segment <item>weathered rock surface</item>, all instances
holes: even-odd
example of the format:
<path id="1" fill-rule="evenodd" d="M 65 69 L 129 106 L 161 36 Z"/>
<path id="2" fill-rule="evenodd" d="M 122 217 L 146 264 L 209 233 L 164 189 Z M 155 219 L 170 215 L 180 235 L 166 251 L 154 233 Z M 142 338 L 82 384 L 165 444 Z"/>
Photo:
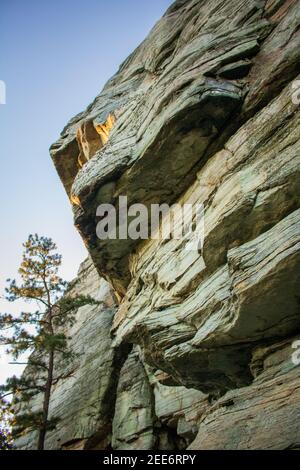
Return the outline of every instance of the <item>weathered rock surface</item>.
<path id="1" fill-rule="evenodd" d="M 109 296 L 110 304 L 79 313 L 73 336 L 74 349 L 86 348 L 82 363 L 76 367 L 77 379 L 64 384 L 54 393 L 51 406 L 63 416 L 60 426 L 48 436 L 48 447 L 139 449 L 210 449 L 300 448 L 300 428 L 299 366 L 292 362 L 292 345 L 300 331 L 300 190 L 299 99 L 295 99 L 295 87 L 300 79 L 300 0 L 226 1 L 178 0 L 172 5 L 147 38 L 125 62 L 91 105 L 67 124 L 59 140 L 51 147 L 51 155 L 73 206 L 75 223 L 85 242 L 96 270 L 108 282 L 118 298 L 118 306 L 114 305 L 107 283 L 94 274 L 88 288 Z M 175 222 L 179 220 L 181 206 L 186 203 L 203 205 L 205 228 L 203 245 L 197 250 L 186 250 L 190 238 L 188 232 L 180 239 L 150 240 L 99 240 L 96 234 L 96 208 L 102 203 L 118 204 L 119 195 L 128 197 L 128 204 L 177 203 L 174 209 Z"/>
<path id="2" fill-rule="evenodd" d="M 96 267 L 103 276 L 110 280 L 120 293 L 124 294 L 130 280 L 129 257 L 138 242 L 131 240 L 100 241 L 96 235 L 96 207 L 101 203 L 111 202 L 117 207 L 119 195 L 127 195 L 129 204 L 136 202 L 148 205 L 152 203 L 173 202 L 194 179 L 198 171 L 215 151 L 222 148 L 229 135 L 260 108 L 267 104 L 296 75 L 299 62 L 299 5 L 298 1 L 264 2 L 241 0 L 235 2 L 216 0 L 211 2 L 191 1 L 176 2 L 154 28 L 148 37 L 126 61 L 87 110 L 71 121 L 65 129 L 59 141 L 52 146 L 51 153 L 58 172 L 74 204 L 75 222 L 87 244 Z M 117 118 L 108 141 L 80 170 L 77 158 L 81 151 L 75 136 L 82 127 L 93 124 L 95 128 L 101 123 L 106 123 L 112 113 Z M 247 67 L 241 67 L 241 61 L 246 61 Z"/>
<path id="3" fill-rule="evenodd" d="M 113 396 L 114 378 L 114 353 L 111 347 L 110 330 L 116 307 L 113 293 L 106 281 L 100 279 L 89 259 L 81 267 L 77 281 L 73 288 L 74 292 L 92 296 L 103 303 L 98 306 L 83 306 L 76 312 L 76 322 L 68 333 L 71 338 L 70 348 L 78 355 L 69 365 L 66 371 L 62 365 L 64 375 L 70 373 L 69 377 L 59 382 L 54 388 L 51 399 L 50 408 L 50 416 L 60 418 L 56 431 L 47 433 L 46 448 L 56 448 L 67 447 L 85 448 L 91 439 L 104 448 L 109 444 L 109 437 L 111 433 L 111 416 L 114 410 L 108 397 Z M 17 442 L 18 447 L 35 447 L 37 436 L 33 433 Z M 39 409 L 41 404 L 41 396 L 39 395 L 34 399 L 33 408 Z"/>
<path id="4" fill-rule="evenodd" d="M 299 336 L 281 343 L 257 350 L 252 365 L 254 372 L 258 374 L 251 386 L 229 392 L 212 406 L 207 413 L 202 416 L 200 424 L 198 436 L 189 448 L 206 450 L 213 449 L 262 449 L 271 450 L 300 449 L 300 367 L 293 364 L 291 360 L 291 341 L 299 340 Z"/>
<path id="5" fill-rule="evenodd" d="M 126 450 L 135 449 L 139 450 L 148 449 L 172 450 L 185 448 L 193 439 L 197 430 L 198 417 L 208 405 L 207 397 L 199 391 L 182 387 L 168 387 L 161 385 L 149 367 L 144 364 L 138 350 L 134 349 L 129 356 L 121 371 L 117 395 L 113 425 L 113 433 L 112 448 Z"/>
<path id="6" fill-rule="evenodd" d="M 99 305 L 81 307 L 76 313 L 76 323 L 67 331 L 70 338 L 70 348 L 77 355 L 67 367 L 63 363 L 56 371 L 67 376 L 53 387 L 50 406 L 50 417 L 60 417 L 55 430 L 47 433 L 45 449 L 69 449 L 73 450 L 92 449 L 150 449 L 154 448 L 167 449 L 185 448 L 197 434 L 197 410 L 206 407 L 207 397 L 197 390 L 189 390 L 182 387 L 174 387 L 170 389 L 159 384 L 152 371 L 143 364 L 139 351 L 118 350 L 113 347 L 110 333 L 113 317 L 116 311 L 116 303 L 115 296 L 108 283 L 99 277 L 89 258 L 82 264 L 71 293 L 77 294 L 90 295 L 100 302 Z M 37 433 L 31 432 L 18 439 L 15 444 L 20 449 L 37 448 Z M 42 395 L 37 395 L 31 402 L 32 410 L 41 409 Z"/>

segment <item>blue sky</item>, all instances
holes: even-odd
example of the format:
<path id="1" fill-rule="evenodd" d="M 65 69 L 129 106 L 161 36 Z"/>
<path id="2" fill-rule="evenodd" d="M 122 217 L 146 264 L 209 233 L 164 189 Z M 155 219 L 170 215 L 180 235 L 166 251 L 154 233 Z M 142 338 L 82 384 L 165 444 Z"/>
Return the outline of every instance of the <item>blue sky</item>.
<path id="1" fill-rule="evenodd" d="M 69 280 L 75 276 L 80 262 L 85 258 L 86 252 L 81 239 L 73 227 L 72 214 L 68 200 L 50 159 L 48 149 L 57 138 L 68 120 L 87 106 L 101 90 L 106 81 L 115 73 L 118 67 L 143 39 L 173 1 L 166 0 L 69 0 L 0 0 L 0 79 L 6 82 L 6 105 L 0 105 L 0 148 L 1 162 L 0 185 L 1 215 L 0 246 L 0 296 L 3 292 L 5 279 L 16 276 L 22 250 L 22 243 L 30 233 L 36 232 L 53 238 L 63 256 L 63 276 Z M 7 374 L 16 371 L 2 359 L 0 366 L 0 383 Z M 0 311 L 8 308 L 4 301 L 0 302 Z"/>

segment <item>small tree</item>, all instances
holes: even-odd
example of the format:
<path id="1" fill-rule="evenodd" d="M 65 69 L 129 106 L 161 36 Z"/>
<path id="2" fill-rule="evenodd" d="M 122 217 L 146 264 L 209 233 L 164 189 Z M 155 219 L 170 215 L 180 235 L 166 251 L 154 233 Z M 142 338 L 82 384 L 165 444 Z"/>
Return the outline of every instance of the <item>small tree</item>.
<path id="1" fill-rule="evenodd" d="M 57 422 L 58 418 L 49 419 L 49 408 L 52 386 L 71 374 L 56 374 L 57 366 L 62 361 L 67 364 L 75 355 L 68 349 L 68 339 L 65 333 L 65 327 L 74 323 L 74 311 L 84 305 L 97 303 L 92 297 L 71 295 L 68 284 L 58 274 L 62 259 L 61 255 L 56 252 L 56 246 L 50 238 L 31 235 L 23 245 L 24 249 L 22 261 L 19 271 L 21 282 L 19 286 L 15 280 L 8 280 L 9 285 L 6 291 L 6 299 L 11 302 L 22 300 L 29 302 L 36 302 L 39 310 L 32 312 L 22 312 L 17 317 L 7 313 L 0 315 L 0 328 L 2 332 L 0 339 L 0 344 L 8 346 L 7 353 L 11 355 L 15 361 L 26 352 L 28 359 L 23 364 L 27 366 L 21 378 L 13 377 L 7 380 L 6 384 L 0 387 L 0 392 L 2 403 L 8 395 L 13 395 L 11 407 L 14 411 L 18 407 L 13 420 L 13 433 L 15 437 L 20 435 L 25 431 L 38 430 L 38 449 L 43 450 L 47 431 L 54 428 Z M 30 406 L 30 399 L 42 392 L 43 399 L 42 409 L 34 412 Z"/>

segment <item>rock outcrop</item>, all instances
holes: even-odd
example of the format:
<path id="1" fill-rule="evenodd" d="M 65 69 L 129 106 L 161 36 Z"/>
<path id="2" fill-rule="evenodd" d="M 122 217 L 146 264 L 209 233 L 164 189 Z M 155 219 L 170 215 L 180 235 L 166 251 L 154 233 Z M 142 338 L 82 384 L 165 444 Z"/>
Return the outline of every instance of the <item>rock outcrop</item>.
<path id="1" fill-rule="evenodd" d="M 135 347 L 113 348 L 110 334 L 113 318 L 116 312 L 116 298 L 109 284 L 98 275 L 89 258 L 81 266 L 76 280 L 69 294 L 77 294 L 90 295 L 98 301 L 98 305 L 81 307 L 75 314 L 76 320 L 73 326 L 68 329 L 71 350 L 75 353 L 67 367 L 65 363 L 58 365 L 57 375 L 63 373 L 66 377 L 58 382 L 53 388 L 50 407 L 50 418 L 60 418 L 55 430 L 47 432 L 46 449 L 96 449 L 101 450 L 113 448 L 118 449 L 150 449 L 158 446 L 165 449 L 175 449 L 187 446 L 195 435 L 197 428 L 197 410 L 206 406 L 207 398 L 202 392 L 178 387 L 169 388 L 160 384 L 155 376 L 154 371 L 144 364 L 141 352 Z M 21 449 L 36 448 L 37 433 L 31 432 L 18 439 L 15 444 Z M 42 395 L 36 395 L 31 403 L 33 411 L 41 408 Z"/>
<path id="2" fill-rule="evenodd" d="M 78 311 L 72 338 L 75 350 L 82 353 L 82 361 L 74 366 L 74 375 L 53 392 L 52 411 L 61 415 L 61 425 L 47 437 L 48 448 L 181 449 L 194 449 L 300 449 L 300 406 L 299 383 L 300 366 L 292 358 L 294 344 L 300 331 L 300 155 L 299 134 L 300 42 L 300 0 L 226 1 L 177 0 L 153 29 L 148 37 L 124 63 L 91 105 L 68 123 L 60 138 L 51 148 L 51 155 L 73 207 L 75 223 L 92 257 L 82 269 L 90 274 L 78 274 L 85 284 L 82 288 L 103 301 L 102 306 Z M 174 219 L 180 218 L 179 210 L 184 204 L 203 205 L 205 227 L 203 245 L 197 250 L 187 250 L 189 232 L 179 239 L 99 239 L 96 234 L 98 205 L 110 203 L 119 209 L 119 196 L 126 196 L 129 204 L 174 204 Z M 33 445 L 27 435 L 25 446 Z"/>

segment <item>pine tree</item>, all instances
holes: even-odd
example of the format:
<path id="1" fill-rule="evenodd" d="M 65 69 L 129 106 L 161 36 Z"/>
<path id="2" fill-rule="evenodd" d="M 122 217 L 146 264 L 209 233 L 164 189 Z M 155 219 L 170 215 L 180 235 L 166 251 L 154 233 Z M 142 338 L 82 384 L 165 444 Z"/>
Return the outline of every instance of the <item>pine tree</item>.
<path id="1" fill-rule="evenodd" d="M 65 368 L 74 355 L 68 348 L 68 338 L 65 333 L 65 327 L 74 323 L 74 311 L 83 305 L 98 303 L 89 296 L 75 296 L 70 294 L 70 285 L 58 275 L 62 260 L 61 255 L 57 253 L 55 243 L 49 238 L 30 235 L 27 241 L 23 244 L 24 250 L 21 265 L 19 269 L 20 285 L 14 280 L 8 280 L 9 285 L 6 290 L 6 299 L 11 302 L 22 300 L 30 303 L 34 302 L 39 306 L 37 311 L 22 312 L 16 316 L 9 314 L 0 314 L 0 344 L 9 347 L 6 351 L 16 361 L 26 353 L 28 358 L 24 364 L 28 367 L 20 378 L 14 376 L 7 380 L 6 384 L 0 387 L 0 397 L 5 406 L 18 411 L 14 413 L 13 426 L 13 434 L 15 438 L 25 431 L 38 430 L 37 450 L 43 450 L 44 446 L 46 433 L 55 427 L 59 417 L 49 419 L 49 409 L 52 387 L 69 375 L 57 373 L 58 365 L 64 362 Z M 43 400 L 42 409 L 34 411 L 30 408 L 30 402 L 36 394 L 42 394 Z M 11 404 L 6 400 L 9 395 L 13 396 Z"/>

